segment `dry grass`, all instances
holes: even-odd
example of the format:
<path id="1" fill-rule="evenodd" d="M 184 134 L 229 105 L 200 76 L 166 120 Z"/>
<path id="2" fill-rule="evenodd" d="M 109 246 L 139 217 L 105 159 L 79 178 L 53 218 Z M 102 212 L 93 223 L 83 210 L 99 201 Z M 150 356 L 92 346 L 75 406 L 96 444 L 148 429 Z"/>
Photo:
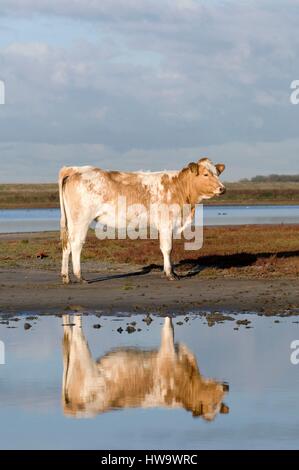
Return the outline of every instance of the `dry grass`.
<path id="1" fill-rule="evenodd" d="M 299 183 L 275 182 L 256 183 L 250 182 L 240 182 L 236 183 L 226 183 L 227 193 L 220 198 L 213 199 L 206 203 L 216 204 L 299 204 Z M 0 208 L 52 208 L 59 207 L 59 203 L 58 188 L 57 184 L 2 184 L 0 187 Z"/>
<path id="2" fill-rule="evenodd" d="M 260 183 L 252 182 L 238 182 L 236 183 L 226 183 L 227 193 L 219 199 L 218 203 L 229 204 L 247 204 L 245 205 L 254 204 L 299 204 L 299 183 L 289 182 L 264 182 Z M 217 200 L 213 199 L 210 203 L 217 204 Z"/>
<path id="3" fill-rule="evenodd" d="M 0 208 L 4 209 L 7 208 L 50 208 L 59 207 L 59 197 L 57 184 L 0 184 Z"/>
<path id="4" fill-rule="evenodd" d="M 191 269 L 197 269 L 202 270 L 200 276 L 265 277 L 290 277 L 299 276 L 299 225 L 275 225 L 269 226 L 211 227 L 204 228 L 204 247 L 198 251 L 185 251 L 183 241 L 174 241 L 173 259 L 177 264 L 177 271 L 187 271 Z M 94 234 L 90 231 L 82 253 L 83 270 L 99 271 L 99 265 L 103 263 L 136 265 L 145 266 L 151 264 L 161 266 L 162 259 L 157 240 L 109 240 L 99 241 Z M 60 267 L 61 250 L 58 233 L 32 235 L 28 239 L 24 233 L 23 238 L 0 238 L 0 267 L 10 267 L 37 268 L 55 270 L 59 271 Z M 41 251 L 49 256 L 42 260 L 36 257 Z"/>

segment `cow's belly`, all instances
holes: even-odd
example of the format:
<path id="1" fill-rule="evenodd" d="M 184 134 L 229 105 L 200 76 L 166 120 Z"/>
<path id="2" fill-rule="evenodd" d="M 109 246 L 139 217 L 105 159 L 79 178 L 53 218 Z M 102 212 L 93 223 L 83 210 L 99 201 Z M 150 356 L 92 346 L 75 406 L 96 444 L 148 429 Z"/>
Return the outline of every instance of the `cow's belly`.
<path id="1" fill-rule="evenodd" d="M 158 220 L 151 220 L 151 218 L 148 210 L 144 209 L 137 210 L 135 209 L 129 210 L 122 212 L 118 212 L 115 208 L 110 210 L 106 210 L 96 215 L 95 219 L 98 224 L 107 226 L 107 227 L 120 229 L 138 227 L 142 228 L 146 228 L 150 225 L 156 225 Z"/>
<path id="2" fill-rule="evenodd" d="M 181 226 L 187 222 L 190 223 L 192 216 L 184 219 L 186 220 L 181 219 L 181 213 L 179 205 L 175 210 L 166 206 L 162 208 L 158 205 L 147 208 L 141 204 L 134 204 L 134 205 L 119 209 L 114 205 L 106 205 L 104 204 L 96 211 L 94 219 L 99 223 L 110 227 L 121 228 L 128 227 L 129 225 L 134 226 L 146 227 L 151 226 L 158 228 L 165 223 L 166 225 Z"/>

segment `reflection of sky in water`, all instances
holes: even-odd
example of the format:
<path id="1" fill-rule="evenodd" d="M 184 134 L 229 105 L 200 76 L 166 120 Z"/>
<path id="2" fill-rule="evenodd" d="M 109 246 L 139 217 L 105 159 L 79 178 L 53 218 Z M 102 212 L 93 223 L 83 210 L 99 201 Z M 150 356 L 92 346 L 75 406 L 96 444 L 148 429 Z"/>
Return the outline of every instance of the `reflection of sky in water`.
<path id="1" fill-rule="evenodd" d="M 299 219 L 299 206 L 204 206 L 204 225 L 228 225 L 249 224 L 282 223 L 298 223 Z M 0 233 L 11 232 L 47 231 L 59 229 L 59 219 L 60 213 L 59 209 L 16 209 L 14 210 L 0 210 Z M 196 219 L 199 220 L 199 212 Z"/>
<path id="2" fill-rule="evenodd" d="M 299 366 L 290 365 L 290 341 L 299 338 L 299 325 L 294 323 L 294 318 L 281 319 L 279 324 L 274 323 L 274 318 L 248 316 L 252 321 L 253 328 L 247 329 L 241 325 L 239 331 L 233 331 L 235 323 L 230 321 L 209 328 L 201 318 L 195 318 L 181 326 L 175 323 L 183 318 L 174 318 L 175 338 L 176 342 L 184 343 L 195 356 L 201 373 L 204 377 L 229 382 L 230 389 L 224 400 L 230 410 L 228 414 L 218 414 L 212 422 L 207 422 L 182 409 L 127 409 L 99 414 L 89 419 L 79 419 L 64 416 L 61 402 L 63 365 L 62 356 L 63 319 L 56 317 L 41 317 L 30 331 L 24 331 L 22 321 L 16 323 L 17 329 L 9 329 L 0 324 L 0 338 L 6 345 L 6 366 L 0 366 L 0 447 L 6 448 L 167 448 L 298 448 L 299 438 L 298 420 L 299 412 L 298 394 L 299 382 Z M 140 315 L 116 321 L 107 317 L 84 317 L 82 326 L 94 360 L 119 347 L 138 347 L 144 349 L 159 348 L 163 318 L 156 317 L 148 328 Z M 115 331 L 120 325 L 125 329 L 127 321 L 134 321 L 142 328 L 141 332 L 119 334 Z M 103 328 L 95 329 L 91 326 L 99 322 Z"/>

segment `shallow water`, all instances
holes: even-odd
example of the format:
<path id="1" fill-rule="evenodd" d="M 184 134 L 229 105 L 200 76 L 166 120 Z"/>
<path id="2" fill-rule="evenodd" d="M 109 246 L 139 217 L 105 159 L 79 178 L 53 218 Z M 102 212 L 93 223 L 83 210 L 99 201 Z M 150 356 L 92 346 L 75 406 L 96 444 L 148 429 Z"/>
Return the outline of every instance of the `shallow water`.
<path id="1" fill-rule="evenodd" d="M 204 206 L 204 224 L 208 226 L 215 225 L 231 225 L 254 224 L 264 224 L 299 223 L 299 206 Z M 59 209 L 15 209 L 11 210 L 0 210 L 0 233 L 32 232 L 43 231 L 54 231 L 59 229 L 59 221 L 60 213 Z"/>
<path id="2" fill-rule="evenodd" d="M 0 365 L 0 447 L 8 449 L 25 448 L 86 449 L 170 449 L 239 449 L 282 449 L 299 447 L 299 367 L 290 363 L 290 342 L 299 338 L 299 325 L 294 317 L 283 318 L 261 317 L 253 314 L 236 316 L 234 321 L 229 321 L 209 327 L 204 317 L 193 314 L 175 317 L 172 321 L 176 346 L 174 350 L 171 322 L 155 315 L 151 324 L 147 325 L 142 315 L 115 317 L 101 315 L 63 317 L 41 316 L 34 320 L 25 320 L 25 315 L 18 321 L 0 325 L 0 338 L 5 344 L 6 365 Z M 247 317 L 251 328 L 241 325 L 237 332 L 235 319 Z M 129 334 L 126 330 L 128 322 L 136 322 L 135 331 Z M 24 321 L 32 325 L 32 329 L 24 330 Z"/>

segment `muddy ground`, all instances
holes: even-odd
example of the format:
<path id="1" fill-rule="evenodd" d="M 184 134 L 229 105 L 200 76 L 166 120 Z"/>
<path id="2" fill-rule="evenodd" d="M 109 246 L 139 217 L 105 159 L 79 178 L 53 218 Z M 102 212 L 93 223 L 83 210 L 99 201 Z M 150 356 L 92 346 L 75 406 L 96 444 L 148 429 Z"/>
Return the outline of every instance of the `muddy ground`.
<path id="1" fill-rule="evenodd" d="M 67 286 L 62 285 L 56 273 L 42 270 L 2 269 L 0 273 L 0 308 L 3 313 L 30 312 L 57 312 L 67 308 L 83 310 L 102 310 L 113 313 L 118 311 L 163 312 L 167 313 L 184 312 L 195 310 L 223 311 L 223 310 L 244 312 L 251 311 L 267 314 L 280 314 L 299 313 L 299 278 L 285 280 L 281 279 L 234 279 L 227 278 L 201 279 L 199 275 L 189 278 L 184 278 L 178 281 L 169 281 L 161 277 L 161 272 L 153 272 L 142 274 L 142 270 L 137 271 L 131 270 L 124 273 L 116 270 L 97 277 L 94 273 L 87 274 L 87 278 L 97 280 L 89 284 L 74 284 Z"/>
<path id="2" fill-rule="evenodd" d="M 12 234 L 0 234 L 0 312 L 6 313 L 27 312 L 56 312 L 69 308 L 84 310 L 104 310 L 108 312 L 128 311 L 177 313 L 195 310 L 247 312 L 251 311 L 269 315 L 299 313 L 299 225 L 283 226 L 252 226 L 209 228 L 205 229 L 203 248 L 197 252 L 185 252 L 180 241 L 175 244 L 173 256 L 176 266 L 176 271 L 182 278 L 178 281 L 168 281 L 161 273 L 161 254 L 156 240 L 126 241 L 109 240 L 101 242 L 91 233 L 83 250 L 82 263 L 83 274 L 91 283 L 82 285 L 74 284 L 67 286 L 62 285 L 59 274 L 60 270 L 61 252 L 58 233 Z"/>

